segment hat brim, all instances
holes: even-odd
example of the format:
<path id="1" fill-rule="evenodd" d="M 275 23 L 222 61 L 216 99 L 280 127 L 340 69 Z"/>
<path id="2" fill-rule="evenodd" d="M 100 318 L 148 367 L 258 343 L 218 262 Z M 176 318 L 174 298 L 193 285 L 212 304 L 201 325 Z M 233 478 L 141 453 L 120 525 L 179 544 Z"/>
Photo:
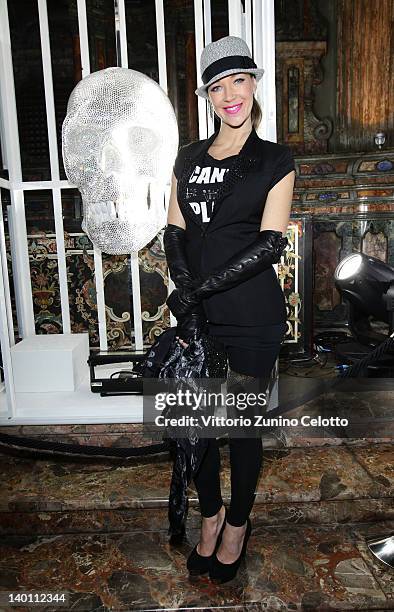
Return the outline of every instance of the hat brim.
<path id="1" fill-rule="evenodd" d="M 230 69 L 222 72 L 212 78 L 209 82 L 195 90 L 195 94 L 199 96 L 204 98 L 208 98 L 207 90 L 210 85 L 223 78 L 232 74 L 243 73 L 248 73 L 253 74 L 256 78 L 257 83 L 260 80 L 264 73 L 264 69 L 248 68 L 250 69 L 240 68 Z"/>

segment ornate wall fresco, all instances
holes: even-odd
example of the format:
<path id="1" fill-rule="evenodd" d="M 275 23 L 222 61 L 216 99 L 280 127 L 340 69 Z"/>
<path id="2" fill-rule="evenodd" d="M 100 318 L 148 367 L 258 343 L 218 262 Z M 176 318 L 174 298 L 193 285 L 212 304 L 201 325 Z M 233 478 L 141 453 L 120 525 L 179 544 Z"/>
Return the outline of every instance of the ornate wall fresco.
<path id="1" fill-rule="evenodd" d="M 332 311 L 340 302 L 340 296 L 334 285 L 333 271 L 336 267 L 339 260 L 339 256 L 341 241 L 335 231 L 335 223 L 327 224 L 314 223 L 314 242 L 315 249 L 314 272 L 314 293 L 315 303 L 321 312 Z"/>
<path id="2" fill-rule="evenodd" d="M 53 222 L 52 201 L 49 190 L 25 192 L 25 205 L 27 216 L 28 243 L 36 333 L 62 333 L 62 327 L 56 241 Z M 99 341 L 93 251 L 91 242 L 81 229 L 82 211 L 81 198 L 77 189 L 63 189 L 62 194 L 62 204 L 71 327 L 74 333 L 89 331 L 90 347 L 99 348 Z M 102 253 L 108 346 L 110 351 L 133 347 L 135 343 L 130 256 L 113 256 Z M 162 241 L 163 229 L 139 254 L 142 329 L 144 345 L 149 346 L 160 332 L 170 325 L 169 312 L 165 305 L 168 284 L 167 267 Z M 8 226 L 9 191 L 1 190 L 11 285 L 13 281 Z M 12 287 L 12 304 L 16 323 L 16 306 Z"/>
<path id="3" fill-rule="evenodd" d="M 70 234 L 65 233 L 65 237 L 71 328 L 74 333 L 89 332 L 90 347 L 98 349 L 99 345 L 96 293 L 94 279 L 94 263 L 92 245 L 84 233 Z M 62 333 L 62 325 L 57 261 L 56 240 L 54 234 L 40 234 L 28 234 L 30 266 L 36 333 Z M 108 349 L 113 350 L 133 348 L 134 342 L 134 331 L 130 266 L 129 256 L 111 256 L 103 254 L 103 265 Z M 142 295 L 141 312 L 142 310 L 144 344 L 148 347 L 161 332 L 170 325 L 169 312 L 165 304 L 168 283 L 166 263 L 160 236 L 139 253 L 140 281 Z M 7 236 L 7 246 L 10 276 L 12 280 L 12 272 L 9 240 Z M 14 319 L 16 322 L 16 311 L 14 302 Z"/>

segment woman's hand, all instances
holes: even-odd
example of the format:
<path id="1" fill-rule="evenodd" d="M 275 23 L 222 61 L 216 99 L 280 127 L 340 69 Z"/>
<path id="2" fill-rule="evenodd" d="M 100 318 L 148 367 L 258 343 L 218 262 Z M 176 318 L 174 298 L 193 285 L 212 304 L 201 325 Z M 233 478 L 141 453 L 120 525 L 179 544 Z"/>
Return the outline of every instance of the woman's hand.
<path id="1" fill-rule="evenodd" d="M 198 307 L 201 299 L 194 296 L 192 292 L 193 290 L 189 288 L 176 288 L 171 292 L 166 301 L 167 305 L 172 313 L 177 319 L 177 320 L 181 319 L 190 313 L 195 312 L 196 307 Z"/>
<path id="2" fill-rule="evenodd" d="M 184 348 L 186 348 L 190 345 L 188 344 L 182 339 L 178 336 L 176 336 L 176 338 L 181 346 Z"/>
<path id="3" fill-rule="evenodd" d="M 183 348 L 187 348 L 191 339 L 199 339 L 204 331 L 206 330 L 207 320 L 204 309 L 203 309 L 202 305 L 198 305 L 194 310 L 183 317 L 178 319 L 177 332 L 176 338 Z"/>

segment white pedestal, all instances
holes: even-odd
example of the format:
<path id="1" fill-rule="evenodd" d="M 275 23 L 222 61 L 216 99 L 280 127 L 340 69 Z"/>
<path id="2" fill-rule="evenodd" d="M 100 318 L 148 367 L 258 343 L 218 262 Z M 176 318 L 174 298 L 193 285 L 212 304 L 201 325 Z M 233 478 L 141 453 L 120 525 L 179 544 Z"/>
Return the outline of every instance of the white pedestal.
<path id="1" fill-rule="evenodd" d="M 11 348 L 11 355 L 15 388 L 15 392 L 50 392 L 75 391 L 88 372 L 87 360 L 89 356 L 89 338 L 87 333 L 81 334 L 52 334 L 31 336 L 23 340 Z"/>

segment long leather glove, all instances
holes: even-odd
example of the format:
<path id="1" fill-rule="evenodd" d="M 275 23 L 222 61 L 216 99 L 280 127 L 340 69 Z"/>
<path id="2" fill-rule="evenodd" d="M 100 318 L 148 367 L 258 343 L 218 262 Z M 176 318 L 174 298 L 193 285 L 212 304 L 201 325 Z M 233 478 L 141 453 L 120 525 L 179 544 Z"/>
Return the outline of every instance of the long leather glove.
<path id="1" fill-rule="evenodd" d="M 173 224 L 168 224 L 164 232 L 164 248 L 168 265 L 172 279 L 177 288 L 184 290 L 184 289 L 193 290 L 199 285 L 200 281 L 193 276 L 190 271 L 188 265 L 184 247 L 185 235 L 185 229 Z M 193 338 L 198 339 L 206 328 L 206 316 L 202 304 L 197 304 L 194 308 L 185 315 L 181 317 L 176 317 L 178 321 L 177 330 L 177 334 L 183 340 L 188 341 Z"/>
<path id="2" fill-rule="evenodd" d="M 168 224 L 164 232 L 163 243 L 168 266 L 173 282 L 177 288 L 186 289 L 192 289 L 196 287 L 196 280 L 191 273 L 187 261 L 185 250 L 185 229 L 173 224 Z"/>
<path id="3" fill-rule="evenodd" d="M 282 232 L 274 230 L 262 230 L 256 240 L 250 245 L 228 260 L 221 270 L 213 274 L 201 283 L 195 290 L 185 289 L 174 290 L 167 299 L 167 304 L 176 318 L 181 317 L 192 310 L 204 299 L 215 293 L 229 289 L 251 278 L 260 272 L 267 269 L 274 263 L 278 263 L 283 252 L 288 243 L 287 237 L 282 237 Z"/>

